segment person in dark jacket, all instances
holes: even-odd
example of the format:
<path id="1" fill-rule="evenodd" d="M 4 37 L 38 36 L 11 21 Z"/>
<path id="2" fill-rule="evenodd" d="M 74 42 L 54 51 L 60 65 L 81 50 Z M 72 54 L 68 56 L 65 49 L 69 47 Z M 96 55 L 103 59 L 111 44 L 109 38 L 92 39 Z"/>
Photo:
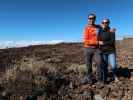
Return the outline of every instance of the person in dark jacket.
<path id="1" fill-rule="evenodd" d="M 118 80 L 116 77 L 116 68 L 117 70 L 116 63 L 116 56 L 115 41 L 115 31 L 117 30 L 113 29 L 110 29 L 109 24 L 110 24 L 110 20 L 106 18 L 107 19 L 103 19 L 101 27 L 102 27 L 100 31 L 99 32 L 99 39 L 100 43 L 99 47 L 102 52 L 102 56 L 104 64 L 102 65 L 104 65 L 102 69 L 101 67 L 101 70 L 100 70 L 103 77 L 102 76 L 103 80 L 102 78 L 103 81 L 107 81 L 108 75 L 108 65 L 110 65 L 112 69 L 113 76 L 112 79 L 116 81 Z"/>

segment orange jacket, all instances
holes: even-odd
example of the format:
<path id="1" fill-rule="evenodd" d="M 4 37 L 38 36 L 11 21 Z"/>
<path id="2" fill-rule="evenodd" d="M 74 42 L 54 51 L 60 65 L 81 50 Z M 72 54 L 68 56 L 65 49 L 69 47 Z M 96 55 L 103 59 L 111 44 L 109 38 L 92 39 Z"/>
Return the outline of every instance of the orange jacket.
<path id="1" fill-rule="evenodd" d="M 87 25 L 89 26 L 85 27 L 84 32 L 84 38 L 83 43 L 84 41 L 84 47 L 94 47 L 94 48 L 98 47 L 98 36 L 97 36 L 99 29 L 97 26 L 91 26 Z"/>

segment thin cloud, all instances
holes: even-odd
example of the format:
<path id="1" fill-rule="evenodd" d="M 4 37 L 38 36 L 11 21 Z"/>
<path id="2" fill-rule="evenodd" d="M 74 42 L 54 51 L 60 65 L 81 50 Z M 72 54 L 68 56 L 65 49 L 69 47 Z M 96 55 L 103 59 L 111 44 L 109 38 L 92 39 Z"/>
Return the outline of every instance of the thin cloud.
<path id="1" fill-rule="evenodd" d="M 44 41 L 37 41 L 33 40 L 31 41 L 0 41 L 0 49 L 9 48 L 20 47 L 24 47 L 32 45 L 36 45 L 47 44 L 57 44 L 63 42 L 63 40 L 58 40 Z"/>

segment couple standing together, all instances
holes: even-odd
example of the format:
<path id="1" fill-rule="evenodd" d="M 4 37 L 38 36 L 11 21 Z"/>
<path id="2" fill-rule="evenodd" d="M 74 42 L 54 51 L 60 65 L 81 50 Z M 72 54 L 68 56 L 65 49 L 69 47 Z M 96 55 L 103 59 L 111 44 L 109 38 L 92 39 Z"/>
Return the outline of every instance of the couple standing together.
<path id="1" fill-rule="evenodd" d="M 92 67 L 93 57 L 97 66 L 97 78 L 98 82 L 104 83 L 105 84 L 107 82 L 108 78 L 108 65 L 110 65 L 112 69 L 112 78 L 114 81 L 117 80 L 116 75 L 116 59 L 115 42 L 115 29 L 111 29 L 109 25 L 110 24 L 110 20 L 106 18 L 102 20 L 102 21 L 101 25 L 96 25 L 95 23 L 96 19 L 96 15 L 94 14 L 89 14 L 88 17 L 88 25 L 85 27 L 84 32 L 84 39 L 85 55 L 86 69 L 86 73 L 84 79 L 84 83 L 88 83 L 93 84 L 93 82 L 92 77 L 93 79 L 92 71 Z"/>

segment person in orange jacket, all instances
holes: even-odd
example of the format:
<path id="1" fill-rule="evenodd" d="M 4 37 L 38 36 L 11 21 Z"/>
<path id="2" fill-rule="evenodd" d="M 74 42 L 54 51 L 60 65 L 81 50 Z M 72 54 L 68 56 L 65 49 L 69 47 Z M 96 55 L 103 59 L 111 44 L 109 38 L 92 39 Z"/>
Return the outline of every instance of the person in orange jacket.
<path id="1" fill-rule="evenodd" d="M 85 27 L 84 32 L 83 44 L 85 49 L 85 58 L 86 68 L 86 72 L 85 76 L 83 80 L 83 83 L 88 83 L 92 84 L 93 82 L 92 78 L 93 79 L 92 75 L 93 77 L 92 72 L 92 66 L 93 56 L 97 65 L 97 67 L 101 68 L 100 67 L 102 63 L 100 62 L 102 62 L 101 59 L 101 52 L 99 50 L 99 44 L 103 43 L 102 42 L 98 40 L 99 30 L 100 30 L 100 26 L 95 24 L 96 19 L 96 15 L 91 13 L 91 14 L 88 15 L 88 25 Z M 102 76 L 98 75 L 98 79 L 100 79 L 100 77 Z"/>

